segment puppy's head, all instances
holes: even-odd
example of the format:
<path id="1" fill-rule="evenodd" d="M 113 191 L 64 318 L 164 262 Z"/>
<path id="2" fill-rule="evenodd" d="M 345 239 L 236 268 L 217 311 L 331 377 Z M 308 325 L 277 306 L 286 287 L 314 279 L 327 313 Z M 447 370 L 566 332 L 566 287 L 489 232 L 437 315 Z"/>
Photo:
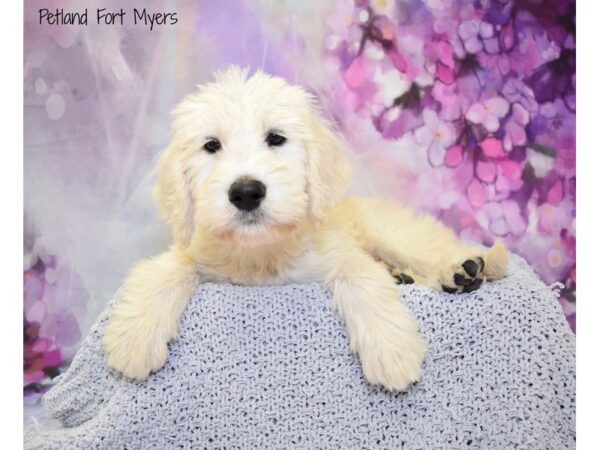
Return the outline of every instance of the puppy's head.
<path id="1" fill-rule="evenodd" d="M 325 217 L 327 209 L 340 198 L 346 189 L 350 175 L 350 169 L 344 155 L 342 143 L 321 115 L 313 97 L 297 86 L 290 86 L 282 79 L 258 72 L 248 78 L 248 72 L 234 67 L 218 75 L 216 81 L 200 87 L 196 93 L 187 97 L 173 112 L 173 136 L 157 167 L 157 183 L 154 194 L 163 218 L 171 224 L 176 245 L 188 246 L 195 230 L 201 227 L 216 238 L 233 240 L 240 245 L 247 246 L 275 242 L 306 219 L 317 222 Z"/>

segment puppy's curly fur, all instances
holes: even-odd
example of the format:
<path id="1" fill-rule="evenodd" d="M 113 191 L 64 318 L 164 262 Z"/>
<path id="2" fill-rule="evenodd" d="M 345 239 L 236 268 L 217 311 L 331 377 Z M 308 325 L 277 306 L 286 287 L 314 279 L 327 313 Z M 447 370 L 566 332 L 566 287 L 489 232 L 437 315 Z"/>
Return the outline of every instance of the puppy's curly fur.
<path id="1" fill-rule="evenodd" d="M 103 339 L 109 365 L 131 379 L 143 380 L 166 363 L 169 342 L 177 338 L 179 318 L 198 284 L 204 281 L 227 281 L 240 284 L 262 285 L 319 281 L 332 291 L 332 305 L 346 323 L 351 349 L 359 354 L 366 380 L 393 391 L 402 390 L 420 378 L 427 346 L 412 315 L 399 297 L 395 282 L 418 283 L 449 292 L 469 292 L 479 287 L 484 279 L 492 280 L 502 277 L 506 272 L 507 252 L 500 242 L 487 250 L 460 242 L 452 231 L 432 217 L 416 213 L 388 199 L 342 198 L 352 173 L 345 158 L 343 142 L 324 119 L 311 95 L 279 78 L 258 72 L 249 77 L 248 72 L 234 67 L 218 75 L 216 81 L 200 87 L 174 110 L 173 139 L 159 161 L 154 195 L 163 217 L 172 227 L 174 242 L 170 250 L 135 265 L 126 282 L 122 298 L 113 311 Z M 264 198 L 254 196 L 255 208 L 239 208 L 231 198 L 230 191 L 237 180 L 259 180 L 265 189 Z"/>

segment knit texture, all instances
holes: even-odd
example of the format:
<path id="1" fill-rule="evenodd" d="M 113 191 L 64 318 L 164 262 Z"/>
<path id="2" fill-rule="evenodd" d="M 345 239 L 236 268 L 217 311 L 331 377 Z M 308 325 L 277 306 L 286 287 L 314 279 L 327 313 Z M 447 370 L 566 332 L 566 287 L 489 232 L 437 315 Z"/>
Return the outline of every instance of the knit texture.
<path id="1" fill-rule="evenodd" d="M 407 392 L 393 395 L 365 383 L 357 358 L 350 352 L 345 328 L 330 308 L 330 295 L 317 284 L 270 287 L 246 287 L 221 284 L 202 284 L 184 312 L 179 340 L 170 345 L 170 357 L 165 368 L 141 383 L 127 381 L 107 369 L 100 339 L 112 306 L 119 299 L 117 293 L 82 344 L 70 367 L 43 399 L 46 409 L 63 424 L 53 427 L 32 424 L 25 430 L 26 449 L 125 449 L 218 448 L 272 449 L 315 448 L 348 449 L 400 448 L 413 449 L 550 449 L 575 448 L 575 341 L 552 290 L 544 285 L 522 258 L 512 256 L 507 279 L 485 284 L 473 294 L 451 295 L 414 285 L 398 287 L 400 293 L 416 316 L 430 346 L 422 380 Z"/>

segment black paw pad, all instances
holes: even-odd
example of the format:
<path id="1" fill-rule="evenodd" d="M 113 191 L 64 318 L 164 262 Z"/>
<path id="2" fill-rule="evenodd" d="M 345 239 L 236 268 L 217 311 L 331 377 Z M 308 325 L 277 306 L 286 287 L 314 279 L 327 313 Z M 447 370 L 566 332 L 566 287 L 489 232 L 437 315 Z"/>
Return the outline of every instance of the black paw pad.
<path id="1" fill-rule="evenodd" d="M 462 266 L 465 271 L 469 276 L 474 277 L 476 276 L 479 270 L 479 265 L 474 261 L 469 259 L 462 264 Z"/>
<path id="2" fill-rule="evenodd" d="M 461 274 L 457 273 L 455 273 L 453 279 L 454 283 L 458 286 L 465 286 L 472 282 L 472 280 L 465 277 Z"/>
<path id="3" fill-rule="evenodd" d="M 464 287 L 463 292 L 468 293 L 472 292 L 476 290 L 482 285 L 483 279 L 479 278 L 477 278 L 470 284 Z"/>
<path id="4" fill-rule="evenodd" d="M 485 262 L 483 258 L 479 257 L 477 259 L 478 263 L 479 261 L 480 267 L 480 271 L 483 272 L 485 268 Z"/>
<path id="5" fill-rule="evenodd" d="M 445 285 L 442 285 L 442 290 L 447 293 L 453 294 L 457 292 L 457 288 L 455 288 L 449 287 Z"/>
<path id="6" fill-rule="evenodd" d="M 396 279 L 396 284 L 412 284 L 414 283 L 414 279 L 410 276 L 406 274 L 402 273 L 398 275 L 394 275 L 395 281 Z"/>

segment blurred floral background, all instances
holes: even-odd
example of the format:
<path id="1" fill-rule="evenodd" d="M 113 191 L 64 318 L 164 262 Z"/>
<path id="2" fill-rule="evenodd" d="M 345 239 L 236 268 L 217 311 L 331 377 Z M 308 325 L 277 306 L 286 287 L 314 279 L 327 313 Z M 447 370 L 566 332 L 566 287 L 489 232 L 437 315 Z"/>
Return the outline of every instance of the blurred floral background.
<path id="1" fill-rule="evenodd" d="M 159 221 L 149 195 L 152 163 L 169 138 L 169 110 L 197 84 L 207 81 L 214 70 L 237 64 L 281 75 L 317 94 L 331 118 L 336 121 L 348 140 L 357 170 L 352 193 L 388 195 L 436 215 L 464 238 L 489 244 L 498 236 L 532 264 L 546 283 L 562 282 L 560 302 L 571 327 L 575 332 L 575 0 L 370 0 L 150 1 L 138 5 L 115 1 L 103 1 L 102 8 L 127 11 L 123 25 L 94 25 L 97 3 L 53 0 L 43 7 L 79 12 L 89 8 L 89 26 L 39 25 L 39 2 L 25 1 L 25 93 L 24 391 L 26 404 L 33 409 L 52 378 L 64 370 L 83 336 L 137 259 L 163 250 L 169 242 L 168 230 Z M 133 23 L 133 7 L 151 12 L 177 12 L 178 24 L 149 27 Z"/>

